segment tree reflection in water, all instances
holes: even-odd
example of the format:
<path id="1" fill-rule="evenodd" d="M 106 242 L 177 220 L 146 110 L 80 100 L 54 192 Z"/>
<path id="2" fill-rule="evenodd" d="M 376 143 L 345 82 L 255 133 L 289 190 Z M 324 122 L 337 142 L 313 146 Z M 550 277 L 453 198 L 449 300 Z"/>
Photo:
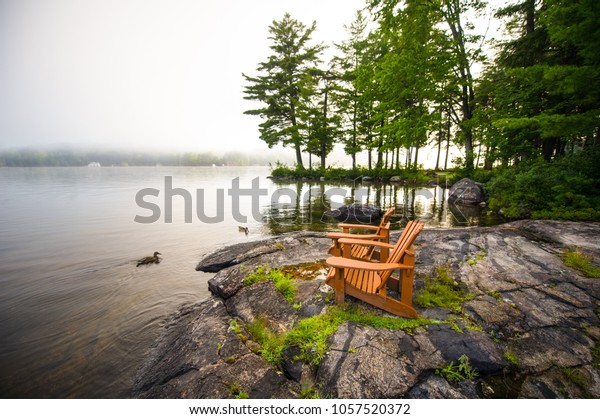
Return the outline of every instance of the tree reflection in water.
<path id="1" fill-rule="evenodd" d="M 401 229 L 410 219 L 420 219 L 430 227 L 448 227 L 489 225 L 498 224 L 501 220 L 488 214 L 486 208 L 447 206 L 447 189 L 439 186 L 418 187 L 406 185 L 379 183 L 370 183 L 354 184 L 294 181 L 276 181 L 278 188 L 271 198 L 271 202 L 263 208 L 263 221 L 273 234 L 302 230 L 313 231 L 327 231 L 336 230 L 339 221 L 324 215 L 325 211 L 344 205 L 355 203 L 369 204 L 384 208 L 395 207 L 396 211 L 392 219 L 392 230 Z"/>

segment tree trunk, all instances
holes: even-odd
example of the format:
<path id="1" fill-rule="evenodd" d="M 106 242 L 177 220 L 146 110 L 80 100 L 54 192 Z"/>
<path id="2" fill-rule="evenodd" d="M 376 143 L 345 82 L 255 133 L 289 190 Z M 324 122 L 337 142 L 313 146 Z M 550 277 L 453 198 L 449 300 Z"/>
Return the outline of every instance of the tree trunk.
<path id="1" fill-rule="evenodd" d="M 327 138 L 323 136 L 328 136 L 328 123 L 327 119 L 328 109 L 328 87 L 325 88 L 324 97 L 323 113 L 324 121 L 324 130 L 323 134 L 320 139 L 321 145 L 321 169 L 325 169 L 326 164 L 327 142 Z"/>
<path id="2" fill-rule="evenodd" d="M 418 144 L 415 148 L 414 166 L 414 169 L 417 170 L 418 168 L 418 158 L 419 148 Z"/>
<path id="3" fill-rule="evenodd" d="M 549 161 L 552 159 L 557 141 L 557 139 L 555 138 L 547 138 L 549 139 L 544 139 L 542 143 L 542 155 L 544 159 L 544 160 Z"/>
<path id="4" fill-rule="evenodd" d="M 450 140 L 450 125 L 448 122 L 447 128 L 448 126 L 446 141 L 446 152 L 444 166 L 444 171 L 447 171 L 447 166 L 449 154 Z"/>
<path id="5" fill-rule="evenodd" d="M 301 142 L 299 138 L 299 134 L 297 126 L 297 122 L 295 112 L 295 108 L 292 102 L 290 105 L 292 115 L 291 116 L 291 122 L 295 132 L 291 135 L 295 135 L 294 141 L 294 145 L 296 156 L 296 166 L 300 169 L 304 169 L 302 158 L 301 147 Z"/>
<path id="6" fill-rule="evenodd" d="M 356 149 L 357 137 L 357 106 L 356 101 L 354 101 L 352 121 L 352 141 L 351 145 L 352 149 L 353 150 L 351 154 L 352 160 L 352 169 L 356 169 L 356 153 L 354 150 Z"/>
<path id="7" fill-rule="evenodd" d="M 442 135 L 442 131 L 441 128 L 438 134 L 438 146 L 436 163 L 435 168 L 436 171 L 439 170 L 439 164 L 441 152 Z"/>
<path id="8" fill-rule="evenodd" d="M 296 160 L 296 166 L 300 169 L 304 169 L 302 158 L 301 149 L 299 144 L 295 144 Z"/>
<path id="9" fill-rule="evenodd" d="M 465 140 L 465 168 L 468 173 L 473 171 L 474 158 L 473 141 L 473 135 L 472 130 L 468 123 L 472 118 L 475 104 L 474 97 L 473 77 L 471 72 L 464 31 L 462 27 L 461 18 L 460 2 L 456 0 L 445 2 L 446 9 L 444 13 L 455 43 L 456 51 L 458 60 L 457 65 L 457 71 L 460 76 L 459 82 L 461 86 L 461 93 L 460 97 L 462 116 L 460 123 L 460 128 L 463 133 Z"/>
<path id="10" fill-rule="evenodd" d="M 484 161 L 484 170 L 491 170 L 493 167 L 493 161 L 491 156 L 496 148 L 493 146 L 487 146 L 486 153 Z"/>

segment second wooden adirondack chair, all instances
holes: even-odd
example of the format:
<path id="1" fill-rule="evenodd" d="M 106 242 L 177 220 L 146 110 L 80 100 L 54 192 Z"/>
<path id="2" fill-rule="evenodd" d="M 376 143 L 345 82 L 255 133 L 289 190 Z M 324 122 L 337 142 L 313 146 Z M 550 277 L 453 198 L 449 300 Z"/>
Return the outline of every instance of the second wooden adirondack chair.
<path id="1" fill-rule="evenodd" d="M 335 232 L 327 233 L 327 237 L 333 240 L 329 253 L 333 256 L 342 256 L 339 239 L 351 239 L 372 240 L 389 242 L 390 220 L 396 208 L 391 207 L 383 215 L 379 225 L 375 226 L 363 224 L 350 224 L 342 223 L 338 225 L 342 230 L 342 232 Z M 344 255 L 355 259 L 370 260 L 374 250 L 374 246 L 350 245 L 350 254 Z M 372 233 L 363 234 L 351 233 L 350 230 L 355 230 L 372 231 Z"/>
<path id="2" fill-rule="evenodd" d="M 374 241 L 351 239 L 339 239 L 341 245 L 357 245 L 372 246 L 389 249 L 389 257 L 378 262 L 357 260 L 344 257 L 334 256 L 327 259 L 326 263 L 331 266 L 326 282 L 335 289 L 336 304 L 343 304 L 347 294 L 396 315 L 416 318 L 417 314 L 412 304 L 415 256 L 413 245 L 416 238 L 425 225 L 421 222 L 409 221 L 395 246 L 381 241 Z M 388 295 L 388 286 L 400 293 L 400 299 L 395 299 Z M 399 271 L 399 277 L 392 277 L 393 271 Z"/>

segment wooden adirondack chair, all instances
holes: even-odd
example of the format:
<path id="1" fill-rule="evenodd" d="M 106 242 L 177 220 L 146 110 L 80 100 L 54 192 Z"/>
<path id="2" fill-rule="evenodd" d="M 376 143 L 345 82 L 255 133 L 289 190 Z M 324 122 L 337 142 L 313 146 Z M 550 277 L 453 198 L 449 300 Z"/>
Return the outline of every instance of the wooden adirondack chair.
<path id="1" fill-rule="evenodd" d="M 378 226 L 367 225 L 363 224 L 354 224 L 340 223 L 339 226 L 343 232 L 331 232 L 326 235 L 333 240 L 332 246 L 329 250 L 329 254 L 333 256 L 342 256 L 339 239 L 352 239 L 371 240 L 389 242 L 390 220 L 396 208 L 390 207 L 384 214 Z M 371 259 L 375 247 L 355 244 L 350 246 L 350 253 L 344 256 L 356 259 L 367 260 Z M 373 231 L 373 233 L 365 234 L 350 233 L 350 229 Z"/>
<path id="2" fill-rule="evenodd" d="M 327 277 L 326 283 L 334 288 L 337 304 L 343 304 L 346 294 L 350 295 L 398 316 L 417 318 L 417 314 L 412 304 L 415 255 L 413 245 L 416 238 L 425 225 L 421 222 L 409 221 L 395 246 L 381 241 L 373 241 L 353 239 L 339 239 L 341 246 L 355 244 L 385 248 L 389 248 L 389 257 L 378 262 L 358 260 L 337 256 L 329 257 L 325 262 L 332 267 Z M 400 292 L 400 300 L 388 296 L 388 286 Z M 392 277 L 393 271 L 399 271 L 399 277 Z"/>

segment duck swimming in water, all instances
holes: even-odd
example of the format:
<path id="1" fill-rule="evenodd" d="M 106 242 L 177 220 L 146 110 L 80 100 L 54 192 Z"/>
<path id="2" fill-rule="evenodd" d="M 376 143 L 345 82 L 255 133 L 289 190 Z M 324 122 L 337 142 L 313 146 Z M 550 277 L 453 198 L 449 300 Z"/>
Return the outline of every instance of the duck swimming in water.
<path id="1" fill-rule="evenodd" d="M 141 265 L 151 264 L 153 263 L 157 264 L 160 263 L 160 258 L 157 256 L 162 254 L 158 252 L 154 252 L 153 256 L 148 256 L 138 260 L 137 263 L 136 267 L 138 267 Z"/>

